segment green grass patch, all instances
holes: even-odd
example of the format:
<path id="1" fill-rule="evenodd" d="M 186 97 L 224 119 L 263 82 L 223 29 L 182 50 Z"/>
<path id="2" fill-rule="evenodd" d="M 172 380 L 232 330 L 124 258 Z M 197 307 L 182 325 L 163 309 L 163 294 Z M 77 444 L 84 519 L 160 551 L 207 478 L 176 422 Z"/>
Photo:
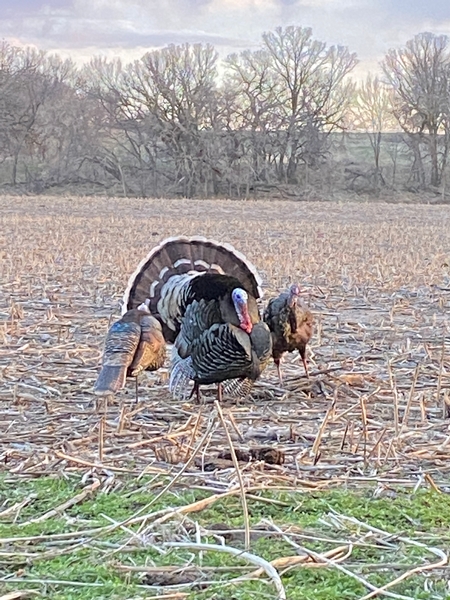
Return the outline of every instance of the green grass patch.
<path id="1" fill-rule="evenodd" d="M 162 549 L 166 541 L 195 541 L 195 527 L 231 529 L 232 534 L 220 533 L 228 545 L 243 549 L 243 515 L 239 497 L 227 497 L 198 512 L 172 518 L 148 528 L 158 516 L 148 518 L 144 538 L 139 531 L 140 523 L 130 523 L 113 531 L 105 529 L 112 522 L 121 522 L 145 508 L 144 514 L 182 506 L 207 497 L 204 491 L 179 488 L 167 493 L 148 508 L 161 486 L 156 487 L 153 480 L 119 480 L 117 488 L 107 492 L 99 491 L 43 521 L 33 521 L 79 494 L 84 486 L 79 476 L 26 479 L 4 475 L 0 482 L 0 592 L 24 588 L 37 590 L 43 597 L 65 600 L 117 599 L 146 598 L 175 588 L 154 587 L 203 579 L 217 583 L 185 590 L 191 600 L 252 600 L 277 597 L 274 588 L 266 578 L 226 586 L 226 581 L 249 572 L 238 568 L 248 565 L 246 561 L 221 553 L 209 551 L 201 554 L 184 549 Z M 288 539 L 310 551 L 322 553 L 350 541 L 354 544 L 351 555 L 341 564 L 379 587 L 412 567 L 438 561 L 428 550 L 399 540 L 400 536 L 446 550 L 450 545 L 450 496 L 430 491 L 410 492 L 398 489 L 392 498 L 375 498 L 371 489 L 355 491 L 341 489 L 316 492 L 259 492 L 260 499 L 248 498 L 252 535 L 251 552 L 269 561 L 297 554 L 297 549 L 270 529 L 270 521 L 288 532 Z M 335 569 L 322 567 L 316 568 L 294 567 L 281 575 L 289 600 L 326 600 L 336 598 L 343 600 L 361 597 L 369 590 L 354 578 Z M 450 598 L 445 576 L 441 573 L 411 577 L 392 590 L 415 598 Z M 190 566 L 183 574 L 152 573 L 148 576 L 132 568 L 180 566 Z M 390 537 L 367 531 L 363 524 L 389 532 Z M 201 535 L 202 542 L 220 543 L 216 535 Z M 343 516 L 356 518 L 360 523 L 347 521 Z"/>

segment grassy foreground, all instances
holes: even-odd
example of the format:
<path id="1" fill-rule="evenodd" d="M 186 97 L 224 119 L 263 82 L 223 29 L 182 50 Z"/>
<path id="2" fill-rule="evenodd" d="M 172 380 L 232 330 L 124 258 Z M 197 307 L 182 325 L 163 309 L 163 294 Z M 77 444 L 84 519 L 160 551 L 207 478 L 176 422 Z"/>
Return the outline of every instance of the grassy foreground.
<path id="1" fill-rule="evenodd" d="M 240 600 L 278 597 L 275 587 L 264 574 L 256 579 L 255 566 L 240 558 L 211 550 L 200 552 L 190 549 L 169 547 L 169 543 L 197 542 L 226 545 L 244 550 L 242 505 L 238 494 L 195 506 L 187 510 L 174 510 L 209 497 L 204 490 L 169 490 L 157 499 L 166 482 L 157 479 L 119 480 L 106 476 L 82 481 L 79 475 L 27 479 L 8 475 L 0 477 L 0 598 L 48 597 L 56 600 L 131 599 L 142 598 Z M 357 492 L 348 490 L 255 492 L 248 497 L 251 533 L 250 552 L 268 561 L 291 557 L 275 563 L 289 600 L 314 600 L 362 598 L 371 591 L 360 579 L 380 588 L 413 568 L 418 570 L 388 590 L 399 598 L 450 598 L 443 555 L 450 542 L 450 495 L 433 491 L 384 490 L 380 495 L 372 489 Z M 334 559 L 339 567 L 327 565 L 317 554 Z M 318 564 L 307 566 L 297 563 L 302 555 L 305 562 Z M 243 579 L 228 585 L 222 583 L 238 577 Z M 245 580 L 243 576 L 253 572 L 253 581 Z"/>

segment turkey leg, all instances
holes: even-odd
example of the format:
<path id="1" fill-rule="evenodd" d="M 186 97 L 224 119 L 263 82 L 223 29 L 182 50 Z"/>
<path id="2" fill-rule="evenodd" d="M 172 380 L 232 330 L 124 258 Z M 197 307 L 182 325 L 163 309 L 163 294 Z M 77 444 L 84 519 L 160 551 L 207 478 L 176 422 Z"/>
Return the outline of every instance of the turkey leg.
<path id="1" fill-rule="evenodd" d="M 283 385 L 283 381 L 281 369 L 281 359 L 277 358 L 279 359 L 274 359 L 274 362 L 276 366 L 280 385 Z"/>
<path id="2" fill-rule="evenodd" d="M 196 400 L 200 405 L 201 399 L 199 384 L 196 382 L 195 382 L 189 397 L 189 399 L 190 401 L 193 397 L 195 393 L 196 396 Z"/>
<path id="3" fill-rule="evenodd" d="M 306 349 L 304 348 L 303 350 L 299 349 L 299 351 L 304 367 L 306 376 L 309 380 L 309 373 L 306 358 Z"/>
<path id="4" fill-rule="evenodd" d="M 222 402 L 223 396 L 223 386 L 221 382 L 219 384 L 218 382 L 217 394 L 217 398 L 218 402 Z"/>

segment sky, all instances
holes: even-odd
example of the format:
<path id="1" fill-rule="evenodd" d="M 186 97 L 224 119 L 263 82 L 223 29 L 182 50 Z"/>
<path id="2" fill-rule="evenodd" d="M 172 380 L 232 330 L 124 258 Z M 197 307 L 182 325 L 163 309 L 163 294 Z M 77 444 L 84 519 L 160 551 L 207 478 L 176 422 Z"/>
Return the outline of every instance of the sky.
<path id="1" fill-rule="evenodd" d="M 140 57 L 149 50 L 171 44 L 205 42 L 212 43 L 223 58 L 230 53 L 259 47 L 262 33 L 283 26 L 294 25 L 312 28 L 314 37 L 331 45 L 344 45 L 357 54 L 360 62 L 354 75 L 362 77 L 369 71 L 377 72 L 379 63 L 388 49 L 401 46 L 416 34 L 423 31 L 450 35 L 450 0 L 0 0 L 0 37 L 15 45 L 31 45 L 72 58 L 79 63 L 87 62 L 92 56 L 120 57 L 126 62 Z"/>

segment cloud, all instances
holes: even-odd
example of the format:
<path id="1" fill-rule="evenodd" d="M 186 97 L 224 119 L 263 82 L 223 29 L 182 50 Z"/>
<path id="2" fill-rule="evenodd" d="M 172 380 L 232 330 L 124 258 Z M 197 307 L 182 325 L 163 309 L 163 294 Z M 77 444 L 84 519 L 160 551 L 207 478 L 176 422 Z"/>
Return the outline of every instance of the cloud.
<path id="1" fill-rule="evenodd" d="M 259 46 L 262 33 L 278 26 L 295 25 L 312 27 L 314 36 L 331 44 L 345 45 L 357 53 L 361 62 L 357 72 L 377 68 L 377 63 L 390 47 L 402 45 L 415 34 L 425 30 L 450 34 L 450 2 L 443 0 L 428 2 L 421 0 L 14 0 L 3 13 L 0 22 L 0 37 L 54 51 L 83 60 L 94 54 L 117 55 L 126 59 L 139 57 L 147 50 L 169 44 L 207 42 L 213 44 L 221 55 Z"/>
<path id="2" fill-rule="evenodd" d="M 67 8 L 73 4 L 73 0 L 15 0 L 9 6 L 2 8 L 3 14 L 7 14 L 12 12 L 16 13 L 23 12 L 35 12 L 44 8 Z"/>
<path id="3" fill-rule="evenodd" d="M 438 23 L 443 20 L 450 21 L 450 3 L 446 0 L 434 0 L 430 1 L 412 0 L 380 0 L 380 8 L 386 12 L 391 19 L 399 19 L 403 22 L 415 22 L 433 21 Z"/>

